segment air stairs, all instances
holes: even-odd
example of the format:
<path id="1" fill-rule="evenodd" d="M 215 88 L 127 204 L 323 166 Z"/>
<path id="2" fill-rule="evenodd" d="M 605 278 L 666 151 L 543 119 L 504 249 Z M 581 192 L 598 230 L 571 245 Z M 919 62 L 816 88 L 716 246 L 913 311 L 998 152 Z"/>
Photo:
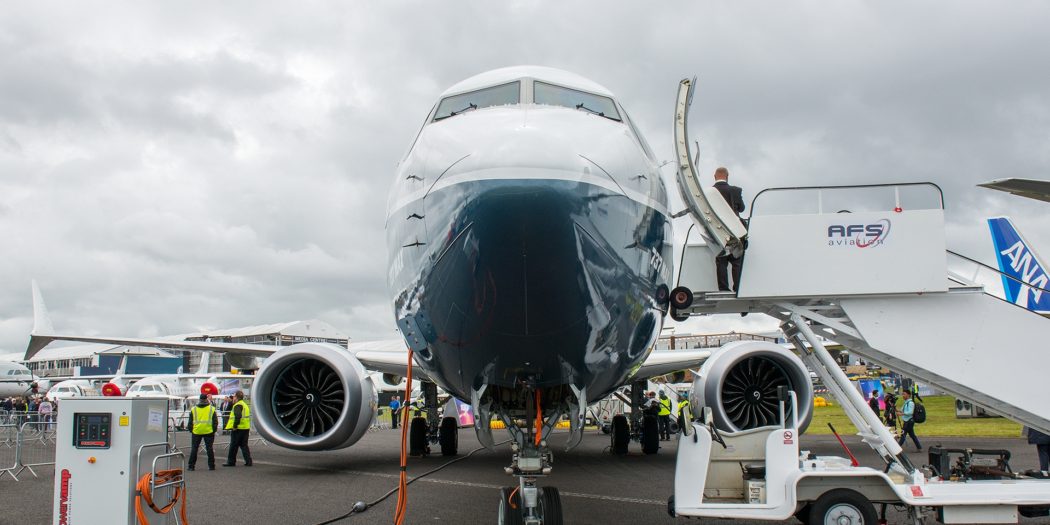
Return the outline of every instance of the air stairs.
<path id="1" fill-rule="evenodd" d="M 692 91 L 692 81 L 684 80 L 680 87 L 675 126 L 675 141 L 679 161 L 678 184 L 694 224 L 682 253 L 678 284 L 693 291 L 694 303 L 673 313 L 680 315 L 761 312 L 781 320 L 786 332 L 797 332 L 801 323 L 814 335 L 836 341 L 867 360 L 982 405 L 1009 418 L 1050 434 L 1050 408 L 1041 392 L 1050 362 L 1045 340 L 1050 330 L 1049 319 L 996 296 L 994 283 L 1006 277 L 994 269 L 946 250 L 942 191 L 932 183 L 777 188 L 760 191 L 752 203 L 748 230 L 740 234 L 741 223 L 721 199 L 707 198 L 689 155 L 685 116 Z M 713 258 L 724 249 L 730 250 L 747 238 L 739 293 L 719 292 L 714 284 Z M 703 240 L 690 244 L 695 231 Z"/>

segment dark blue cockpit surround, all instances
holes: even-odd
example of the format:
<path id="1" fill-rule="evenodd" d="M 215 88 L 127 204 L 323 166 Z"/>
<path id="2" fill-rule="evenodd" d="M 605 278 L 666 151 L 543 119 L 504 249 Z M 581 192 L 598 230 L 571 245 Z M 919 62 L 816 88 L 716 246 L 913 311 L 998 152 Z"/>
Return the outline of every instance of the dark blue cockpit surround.
<path id="1" fill-rule="evenodd" d="M 418 360 L 429 376 L 458 397 L 470 399 L 470 390 L 485 384 L 513 387 L 524 382 L 541 387 L 570 384 L 586 388 L 590 400 L 600 398 L 623 383 L 644 358 L 662 325 L 662 312 L 654 296 L 661 285 L 666 286 L 670 275 L 669 223 L 663 211 L 601 186 L 576 181 L 499 179 L 463 182 L 429 193 L 424 200 L 426 243 L 405 248 L 407 241 L 399 244 L 410 280 L 391 283 L 398 319 L 412 314 L 425 325 L 429 347 Z"/>

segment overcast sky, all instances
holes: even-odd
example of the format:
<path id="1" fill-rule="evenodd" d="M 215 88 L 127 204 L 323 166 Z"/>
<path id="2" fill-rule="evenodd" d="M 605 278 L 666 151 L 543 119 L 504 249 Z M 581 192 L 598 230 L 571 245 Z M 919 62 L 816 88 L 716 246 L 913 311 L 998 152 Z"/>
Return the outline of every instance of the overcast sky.
<path id="1" fill-rule="evenodd" d="M 932 181 L 944 188 L 949 248 L 991 262 L 985 216 L 1010 214 L 1032 242 L 1050 254 L 1050 206 L 974 187 L 975 183 L 1008 176 L 1050 178 L 1050 4 L 1043 2 L 741 2 L 697 3 L 649 2 L 382 2 L 382 8 L 352 3 L 294 2 L 281 9 L 257 2 L 131 2 L 119 4 L 24 2 L 5 5 L 0 21 L 0 342 L 0 352 L 23 350 L 31 327 L 30 278 L 38 279 L 58 330 L 91 334 L 148 336 L 312 318 L 325 320 L 357 340 L 396 337 L 385 281 L 384 206 L 396 164 L 441 90 L 464 78 L 492 68 L 522 64 L 548 65 L 577 72 L 611 89 L 630 112 L 661 159 L 672 160 L 671 123 L 677 80 L 697 74 L 700 80 L 691 115 L 692 135 L 702 141 L 701 172 L 725 164 L 748 198 L 770 186 Z M 692 320 L 688 329 L 706 332 L 775 328 L 775 322 L 752 316 Z"/>

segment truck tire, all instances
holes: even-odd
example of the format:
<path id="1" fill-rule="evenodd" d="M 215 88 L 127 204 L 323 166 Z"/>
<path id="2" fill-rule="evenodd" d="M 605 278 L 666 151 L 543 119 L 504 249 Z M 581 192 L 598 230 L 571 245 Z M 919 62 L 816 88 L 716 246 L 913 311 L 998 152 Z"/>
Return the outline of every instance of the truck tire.
<path id="1" fill-rule="evenodd" d="M 873 504 L 863 495 L 855 491 L 847 489 L 836 489 L 825 493 L 811 504 L 807 525 L 876 525 L 879 521 Z"/>

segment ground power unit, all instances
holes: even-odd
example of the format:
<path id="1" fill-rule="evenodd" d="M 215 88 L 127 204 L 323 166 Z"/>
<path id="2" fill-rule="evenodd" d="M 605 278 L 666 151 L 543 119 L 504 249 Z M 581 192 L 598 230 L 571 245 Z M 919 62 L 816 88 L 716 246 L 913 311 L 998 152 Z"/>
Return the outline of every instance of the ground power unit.
<path id="1" fill-rule="evenodd" d="M 168 417 L 168 402 L 163 398 L 85 397 L 64 400 L 58 416 L 53 525 L 136 524 L 136 487 L 145 474 L 171 468 L 181 468 L 182 456 L 178 453 L 171 453 L 167 437 Z M 164 505 L 181 481 L 181 474 L 174 484 L 161 483 L 152 488 L 155 503 Z M 167 523 L 168 515 L 160 515 L 144 505 L 143 514 L 151 524 Z"/>

